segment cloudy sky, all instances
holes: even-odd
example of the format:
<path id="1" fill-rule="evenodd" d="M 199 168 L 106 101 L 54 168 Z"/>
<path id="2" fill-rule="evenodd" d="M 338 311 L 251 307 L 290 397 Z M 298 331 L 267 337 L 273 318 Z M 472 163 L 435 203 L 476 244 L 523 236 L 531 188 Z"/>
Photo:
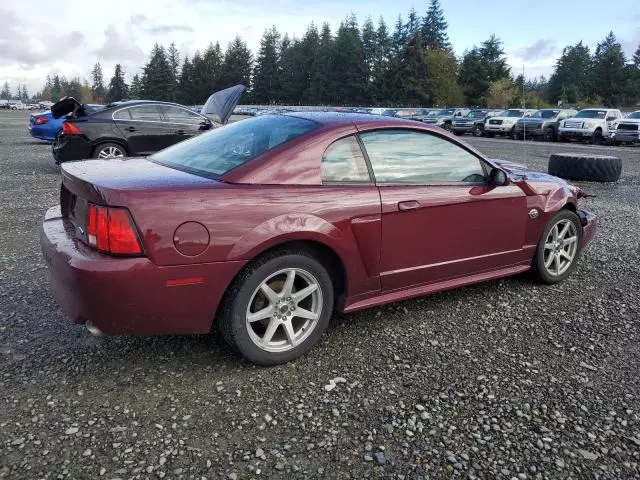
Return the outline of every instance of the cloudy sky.
<path id="1" fill-rule="evenodd" d="M 382 15 L 391 28 L 400 13 L 405 17 L 412 5 L 421 15 L 427 10 L 427 0 L 265 0 L 104 0 L 97 2 L 82 0 L 40 0 L 18 1 L 0 0 L 0 84 L 7 80 L 13 89 L 20 83 L 25 83 L 31 93 L 39 90 L 48 72 L 88 78 L 92 66 L 97 60 L 102 63 L 107 81 L 111 77 L 115 63 L 123 64 L 129 77 L 138 72 L 155 41 L 167 45 L 173 40 L 183 53 L 191 54 L 211 42 L 219 41 L 223 47 L 238 33 L 255 53 L 263 30 L 272 25 L 292 36 L 301 36 L 310 22 L 320 23 L 327 21 L 335 28 L 348 13 L 354 12 L 360 21 L 370 15 L 375 21 Z M 449 26 L 449 36 L 458 55 L 495 33 L 503 40 L 510 65 L 519 72 L 524 64 L 526 76 L 548 75 L 563 46 L 582 40 L 592 48 L 613 29 L 629 58 L 640 43 L 640 0 L 617 0 L 605 9 L 602 0 L 581 0 L 579 9 L 573 1 L 539 0 L 530 3 L 523 0 L 441 0 Z"/>

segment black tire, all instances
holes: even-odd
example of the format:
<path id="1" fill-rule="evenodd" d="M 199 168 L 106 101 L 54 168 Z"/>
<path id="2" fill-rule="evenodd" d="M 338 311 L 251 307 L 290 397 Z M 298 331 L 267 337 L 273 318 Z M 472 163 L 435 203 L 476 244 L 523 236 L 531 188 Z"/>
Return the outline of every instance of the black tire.
<path id="1" fill-rule="evenodd" d="M 543 136 L 543 140 L 547 142 L 555 142 L 556 140 L 556 133 L 554 129 L 550 127 L 548 127 L 544 132 Z"/>
<path id="2" fill-rule="evenodd" d="M 480 125 L 475 125 L 472 134 L 473 132 L 473 136 L 480 137 L 482 137 L 484 134 L 484 126 L 479 124 Z"/>
<path id="3" fill-rule="evenodd" d="M 518 136 L 516 132 L 515 125 L 510 131 L 508 134 L 509 137 L 514 140 L 518 140 Z"/>
<path id="4" fill-rule="evenodd" d="M 241 272 L 228 289 L 222 302 L 216 321 L 217 330 L 231 347 L 252 363 L 265 366 L 277 365 L 288 362 L 306 353 L 319 341 L 326 329 L 333 312 L 334 300 L 334 290 L 331 278 L 325 267 L 311 255 L 303 251 L 280 250 L 264 255 L 251 263 Z M 257 346 L 251 338 L 247 326 L 246 319 L 247 309 L 258 286 L 276 272 L 287 268 L 302 269 L 310 273 L 317 281 L 322 294 L 322 309 L 314 329 L 305 340 L 294 348 L 283 352 L 269 352 Z"/>
<path id="5" fill-rule="evenodd" d="M 622 163 L 620 158 L 611 156 L 593 155 L 584 155 L 568 153 L 566 154 L 554 154 L 550 156 L 548 166 L 548 172 L 552 175 L 570 180 L 581 180 L 601 182 L 615 182 L 620 178 L 622 171 Z"/>
<path id="6" fill-rule="evenodd" d="M 452 124 L 449 122 L 445 122 L 443 126 L 444 129 L 448 131 L 451 131 L 452 129 Z"/>
<path id="7" fill-rule="evenodd" d="M 123 154 L 118 158 L 127 157 L 127 150 L 121 145 L 117 143 L 111 142 L 106 142 L 100 144 L 95 147 L 92 156 L 94 158 L 100 158 L 100 154 L 103 150 L 111 148 L 116 149 Z"/>
<path id="8" fill-rule="evenodd" d="M 603 137 L 602 130 L 599 128 L 595 130 L 593 135 L 591 139 L 591 143 L 595 145 L 601 145 L 603 142 Z"/>
<path id="9" fill-rule="evenodd" d="M 572 211 L 567 209 L 562 209 L 550 219 L 538 243 L 532 264 L 533 272 L 539 281 L 549 284 L 554 284 L 564 281 L 574 270 L 579 260 L 581 252 L 582 228 L 578 215 Z M 570 220 L 575 225 L 578 238 L 577 250 L 571 264 L 565 272 L 558 276 L 551 275 L 544 266 L 544 247 L 546 239 L 552 227 L 557 223 L 564 219 Z"/>

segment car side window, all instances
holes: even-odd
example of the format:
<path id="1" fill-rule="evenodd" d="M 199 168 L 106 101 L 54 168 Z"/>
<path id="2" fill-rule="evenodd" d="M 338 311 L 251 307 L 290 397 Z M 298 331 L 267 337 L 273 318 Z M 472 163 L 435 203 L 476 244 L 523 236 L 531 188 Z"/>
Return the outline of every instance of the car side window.
<path id="1" fill-rule="evenodd" d="M 201 123 L 206 120 L 196 113 L 187 109 L 174 106 L 167 105 L 163 105 L 162 110 L 167 121 L 171 123 L 178 123 L 183 124 L 196 125 Z"/>
<path id="2" fill-rule="evenodd" d="M 157 105 L 142 105 L 133 107 L 127 110 L 130 110 L 131 120 L 147 121 L 152 121 L 161 122 L 162 120 L 160 115 L 160 111 Z"/>
<path id="3" fill-rule="evenodd" d="M 347 183 L 369 183 L 371 180 L 364 156 L 359 143 L 353 135 L 333 142 L 326 150 L 322 158 L 321 169 L 322 179 L 323 183 L 334 183 L 338 182 Z"/>
<path id="4" fill-rule="evenodd" d="M 114 112 L 113 117 L 116 120 L 131 120 L 131 118 L 130 109 L 126 108 L 128 109 L 117 110 L 119 111 Z"/>
<path id="5" fill-rule="evenodd" d="M 422 185 L 444 183 L 484 183 L 485 173 L 479 158 L 452 142 L 431 133 L 400 129 L 391 129 L 362 133 L 361 137 L 372 166 L 374 175 L 377 183 Z"/>

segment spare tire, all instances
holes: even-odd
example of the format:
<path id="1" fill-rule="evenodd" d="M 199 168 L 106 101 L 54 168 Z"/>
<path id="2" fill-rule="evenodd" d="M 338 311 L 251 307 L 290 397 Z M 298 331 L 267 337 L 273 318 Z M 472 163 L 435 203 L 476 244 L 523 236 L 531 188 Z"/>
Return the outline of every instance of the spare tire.
<path id="1" fill-rule="evenodd" d="M 615 182 L 620 178 L 622 170 L 622 163 L 620 158 L 611 156 L 597 155 L 585 155 L 570 153 L 564 153 L 560 154 L 554 154 L 549 157 L 548 170 L 549 174 L 570 180 L 581 180 L 601 182 Z"/>

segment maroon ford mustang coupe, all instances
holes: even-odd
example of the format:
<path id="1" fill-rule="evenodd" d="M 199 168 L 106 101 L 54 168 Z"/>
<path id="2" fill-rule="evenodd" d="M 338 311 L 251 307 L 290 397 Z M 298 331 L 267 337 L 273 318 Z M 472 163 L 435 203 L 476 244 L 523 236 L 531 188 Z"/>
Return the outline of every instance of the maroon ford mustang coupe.
<path id="1" fill-rule="evenodd" d="M 415 122 L 386 117 L 348 114 L 301 113 L 263 116 L 233 124 L 170 147 L 148 158 L 96 160 L 64 164 L 60 204 L 47 211 L 42 228 L 41 241 L 55 297 L 72 320 L 104 334 L 189 334 L 210 332 L 214 324 L 227 342 L 252 362 L 268 365 L 286 362 L 306 352 L 321 338 L 334 309 L 350 312 L 450 288 L 523 272 L 532 268 L 543 282 L 554 283 L 565 279 L 574 268 L 583 247 L 592 239 L 596 228 L 595 216 L 577 206 L 582 191 L 560 179 L 508 163 L 491 160 L 444 131 Z"/>

